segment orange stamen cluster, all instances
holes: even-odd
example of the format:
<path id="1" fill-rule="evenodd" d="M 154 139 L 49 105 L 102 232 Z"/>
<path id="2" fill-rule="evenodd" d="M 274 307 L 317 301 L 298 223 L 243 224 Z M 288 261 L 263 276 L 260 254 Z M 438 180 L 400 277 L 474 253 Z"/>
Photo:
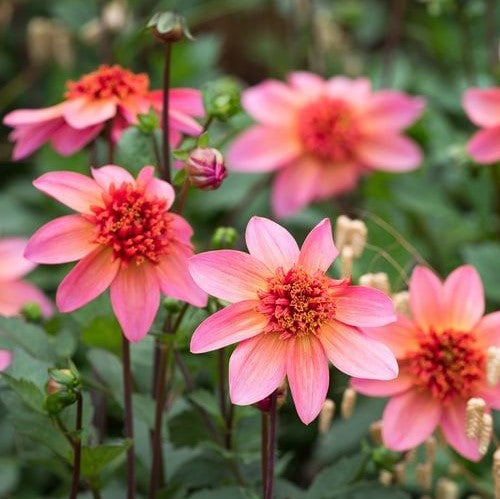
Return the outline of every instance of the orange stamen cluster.
<path id="1" fill-rule="evenodd" d="M 480 348 L 475 337 L 471 333 L 451 331 L 436 332 L 431 331 L 422 335 L 419 340 L 419 348 L 407 356 L 407 366 L 410 373 L 414 375 L 421 388 L 429 391 L 433 397 L 445 404 L 457 397 L 461 399 L 468 399 L 476 393 L 479 384 L 484 381 L 486 369 L 486 355 Z"/>
<path id="2" fill-rule="evenodd" d="M 145 73 L 135 74 L 117 65 L 112 66 L 102 65 L 97 70 L 83 76 L 80 80 L 67 82 L 67 91 L 65 95 L 66 99 L 72 99 L 82 97 L 89 97 L 93 99 L 108 99 L 114 97 L 120 101 L 132 96 L 143 96 L 148 92 L 149 84 L 149 78 Z"/>
<path id="3" fill-rule="evenodd" d="M 103 195 L 104 206 L 92 206 L 93 215 L 89 215 L 89 220 L 96 225 L 97 234 L 93 242 L 111 247 L 115 258 L 120 259 L 125 265 L 132 261 L 139 265 L 146 259 L 153 263 L 158 263 L 161 256 L 167 253 L 173 236 L 170 230 L 171 216 L 166 210 L 166 201 L 155 197 L 149 197 L 144 194 L 144 190 L 124 181 L 118 188 L 112 183 L 108 192 Z"/>
<path id="4" fill-rule="evenodd" d="M 324 160 L 329 160 L 335 162 L 345 161 L 351 159 L 353 155 L 354 148 L 360 137 L 360 132 L 352 111 L 347 103 L 340 99 L 322 98 L 302 108 L 299 114 L 298 129 L 303 144 L 306 150 Z"/>
<path id="5" fill-rule="evenodd" d="M 258 293 L 260 301 L 258 310 L 270 318 L 264 332 L 278 333 L 282 339 L 309 334 L 317 334 L 324 323 L 333 317 L 334 311 L 334 304 L 332 298 L 336 291 L 334 282 L 321 272 L 311 275 L 298 265 L 286 272 L 280 267 L 274 276 L 268 279 L 268 288 Z"/>

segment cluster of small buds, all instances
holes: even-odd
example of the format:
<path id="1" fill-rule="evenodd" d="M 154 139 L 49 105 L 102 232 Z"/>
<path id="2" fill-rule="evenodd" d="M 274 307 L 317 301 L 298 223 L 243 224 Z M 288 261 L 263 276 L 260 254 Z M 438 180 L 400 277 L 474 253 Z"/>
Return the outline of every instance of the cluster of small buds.
<path id="1" fill-rule="evenodd" d="M 381 419 L 370 424 L 369 431 L 370 436 L 374 443 L 378 445 L 383 445 L 382 429 L 383 423 Z"/>
<path id="2" fill-rule="evenodd" d="M 203 148 L 198 147 L 191 152 L 186 163 L 186 175 L 192 185 L 202 190 L 213 190 L 219 188 L 227 174 L 222 154 L 216 149 L 207 147 Z"/>
<path id="3" fill-rule="evenodd" d="M 396 313 L 402 315 L 406 316 L 410 316 L 409 299 L 409 291 L 401 291 L 392 295 L 392 299 Z"/>
<path id="4" fill-rule="evenodd" d="M 335 241 L 341 255 L 342 261 L 342 277 L 348 277 L 352 272 L 352 268 L 353 260 L 360 257 L 365 247 L 367 240 L 367 228 L 364 222 L 360 220 L 353 220 L 343 214 L 336 219 L 335 234 Z"/>
<path id="5" fill-rule="evenodd" d="M 330 399 L 326 399 L 320 412 L 318 422 L 318 432 L 322 435 L 326 434 L 330 430 L 335 413 L 335 402 Z"/>
<path id="6" fill-rule="evenodd" d="M 490 386 L 496 386 L 500 380 L 500 347 L 493 346 L 488 348 L 487 355 L 487 381 Z"/>
<path id="7" fill-rule="evenodd" d="M 445 477 L 441 477 L 437 482 L 436 487 L 436 493 L 435 495 L 436 499 L 459 499 L 459 488 L 457 483 Z"/>
<path id="8" fill-rule="evenodd" d="M 480 398 L 472 398 L 468 400 L 466 408 L 466 436 L 471 439 L 478 439 L 478 448 L 480 455 L 486 454 L 491 440 L 493 429 L 493 422 L 491 414 L 485 412 L 486 404 L 484 400 Z"/>
<path id="9" fill-rule="evenodd" d="M 376 273 L 368 273 L 361 276 L 359 280 L 360 285 L 370 287 L 381 291 L 388 295 L 390 292 L 390 284 L 388 276 L 385 272 L 380 272 Z"/>
<path id="10" fill-rule="evenodd" d="M 355 390 L 351 388 L 348 388 L 344 391 L 341 403 L 341 414 L 342 418 L 347 420 L 351 417 L 354 410 L 355 405 L 357 396 L 357 394 Z"/>
<path id="11" fill-rule="evenodd" d="M 381 470 L 380 470 L 378 479 L 380 483 L 387 486 L 391 484 L 393 481 L 393 475 L 390 471 L 383 469 Z"/>
<path id="12" fill-rule="evenodd" d="M 492 474 L 494 486 L 495 499 L 500 499 L 500 449 L 497 449 L 493 455 L 492 470 Z"/>

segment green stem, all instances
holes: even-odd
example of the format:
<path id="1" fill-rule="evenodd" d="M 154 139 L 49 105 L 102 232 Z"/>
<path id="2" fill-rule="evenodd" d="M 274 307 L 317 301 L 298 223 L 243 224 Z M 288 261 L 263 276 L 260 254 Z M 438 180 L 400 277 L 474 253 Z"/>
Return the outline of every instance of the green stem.
<path id="1" fill-rule="evenodd" d="M 73 445 L 74 454 L 73 465 L 72 484 L 70 496 L 70 499 L 76 499 L 78 492 L 80 479 L 81 449 L 81 438 L 82 422 L 83 402 L 82 397 L 80 391 L 77 394 L 76 419 L 76 431 L 77 435 Z"/>
<path id="2" fill-rule="evenodd" d="M 135 499 L 136 478 L 135 475 L 135 462 L 133 422 L 132 393 L 132 381 L 130 357 L 130 343 L 126 337 L 122 335 L 122 351 L 123 373 L 124 395 L 124 426 L 126 438 L 130 440 L 130 446 L 127 451 L 127 499 Z"/>
<path id="3" fill-rule="evenodd" d="M 267 445 L 267 453 L 266 472 L 267 482 L 265 492 L 264 499 L 272 499 L 273 495 L 274 477 L 275 452 L 276 440 L 277 412 L 277 391 L 275 390 L 271 396 L 270 407 L 270 412 L 269 431 Z"/>
<path id="4" fill-rule="evenodd" d="M 261 419 L 261 465 L 262 483 L 263 497 L 265 496 L 267 488 L 268 477 L 267 476 L 268 467 L 267 463 L 268 451 L 269 425 L 269 412 L 262 412 Z"/>

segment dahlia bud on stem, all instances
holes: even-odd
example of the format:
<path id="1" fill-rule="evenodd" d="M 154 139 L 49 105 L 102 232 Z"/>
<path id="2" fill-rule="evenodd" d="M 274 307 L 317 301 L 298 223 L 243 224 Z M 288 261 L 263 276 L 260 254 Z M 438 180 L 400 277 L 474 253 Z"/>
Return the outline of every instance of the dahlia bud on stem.
<path id="1" fill-rule="evenodd" d="M 490 386 L 496 386 L 500 380 L 500 347 L 493 346 L 488 348 L 487 373 L 487 381 Z"/>
<path id="2" fill-rule="evenodd" d="M 377 273 L 368 273 L 361 276 L 359 280 L 360 285 L 380 290 L 386 294 L 390 294 L 390 284 L 388 276 L 385 272 L 379 272 Z"/>
<path id="3" fill-rule="evenodd" d="M 192 151 L 189 156 L 186 165 L 186 174 L 192 186 L 196 187 L 202 190 L 213 190 L 219 188 L 227 174 L 222 154 L 216 148 L 206 148 L 197 148 Z"/>
<path id="4" fill-rule="evenodd" d="M 349 419 L 352 415 L 355 406 L 357 395 L 354 389 L 348 387 L 344 392 L 342 399 L 341 406 L 341 414 L 343 419 Z"/>
<path id="5" fill-rule="evenodd" d="M 319 415 L 318 431 L 322 435 L 326 434 L 330 430 L 334 416 L 335 412 L 335 405 L 334 401 L 330 399 L 326 399 Z"/>
<path id="6" fill-rule="evenodd" d="M 367 241 L 367 228 L 364 222 L 360 220 L 352 220 L 344 214 L 337 218 L 335 229 L 335 239 L 336 245 L 341 254 L 342 262 L 342 277 L 346 279 L 352 272 L 352 268 L 353 260 L 360 257 L 363 251 Z"/>
<path id="7" fill-rule="evenodd" d="M 468 400 L 466 408 L 466 436 L 470 439 L 478 438 L 480 434 L 481 430 L 482 422 L 485 412 L 486 402 L 481 398 L 472 398 Z"/>

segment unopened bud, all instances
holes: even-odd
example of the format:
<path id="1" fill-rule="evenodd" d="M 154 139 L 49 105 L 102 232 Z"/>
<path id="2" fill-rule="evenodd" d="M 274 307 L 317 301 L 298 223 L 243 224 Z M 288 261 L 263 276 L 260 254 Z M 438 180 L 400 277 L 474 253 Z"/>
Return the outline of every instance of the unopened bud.
<path id="1" fill-rule="evenodd" d="M 496 386 L 500 380 L 500 347 L 493 346 L 488 348 L 487 355 L 487 381 L 490 386 Z"/>
<path id="2" fill-rule="evenodd" d="M 206 83 L 202 88 L 202 98 L 206 114 L 221 121 L 226 121 L 241 110 L 241 105 L 240 101 L 241 89 L 240 85 L 233 79 L 228 77 L 224 77 L 217 80 Z"/>
<path id="3" fill-rule="evenodd" d="M 353 251 L 351 246 L 345 246 L 341 251 L 341 277 L 345 279 L 352 275 L 353 260 L 354 256 L 353 255 Z"/>
<path id="4" fill-rule="evenodd" d="M 351 388 L 348 388 L 344 391 L 341 403 L 341 415 L 343 419 L 349 419 L 352 415 L 355 405 L 357 394 L 355 390 Z"/>
<path id="5" fill-rule="evenodd" d="M 423 490 L 427 491 L 431 489 L 432 485 L 432 464 L 428 462 L 418 463 L 416 467 L 415 474 L 415 481 Z"/>
<path id="6" fill-rule="evenodd" d="M 492 469 L 492 473 L 494 485 L 495 499 L 500 499 L 500 449 L 498 449 L 494 452 L 493 456 Z"/>
<path id="7" fill-rule="evenodd" d="M 435 437 L 431 436 L 425 441 L 425 448 L 426 458 L 427 462 L 432 463 L 435 461 L 437 444 Z"/>
<path id="8" fill-rule="evenodd" d="M 487 413 L 483 415 L 481 425 L 481 429 L 479 433 L 478 447 L 479 455 L 484 456 L 488 449 L 491 439 L 493 431 L 493 420 L 491 414 Z"/>
<path id="9" fill-rule="evenodd" d="M 47 382 L 46 387 L 46 391 L 48 395 L 51 395 L 60 391 L 64 389 L 64 385 L 61 384 L 54 380 L 55 379 L 50 378 Z"/>
<path id="10" fill-rule="evenodd" d="M 406 463 L 404 462 L 399 462 L 394 465 L 394 466 L 393 470 L 395 483 L 403 485 L 406 484 Z"/>
<path id="11" fill-rule="evenodd" d="M 383 441 L 382 432 L 383 423 L 381 419 L 370 424 L 369 430 L 370 436 L 374 443 L 378 445 L 383 445 Z"/>
<path id="12" fill-rule="evenodd" d="M 485 401 L 481 398 L 472 398 L 467 401 L 466 410 L 466 435 L 469 439 L 473 439 L 478 438 L 480 433 L 482 424 L 483 416 L 485 412 L 486 405 Z"/>
<path id="13" fill-rule="evenodd" d="M 128 18 L 126 2 L 123 0 L 113 0 L 103 8 L 102 15 L 102 20 L 103 24 L 108 30 L 117 32 L 124 28 L 127 24 Z"/>
<path id="14" fill-rule="evenodd" d="M 396 313 L 400 315 L 410 316 L 409 297 L 409 291 L 402 291 L 392 295 L 392 299 Z"/>
<path id="15" fill-rule="evenodd" d="M 286 401 L 287 391 L 288 391 L 286 382 L 284 382 L 277 388 L 277 407 L 280 408 Z M 271 394 L 253 405 L 262 412 L 269 412 L 271 408 Z"/>
<path id="16" fill-rule="evenodd" d="M 55 61 L 63 68 L 67 69 L 73 66 L 74 62 L 74 52 L 72 42 L 71 35 L 67 28 L 64 25 L 54 22 L 52 36 L 52 54 Z"/>
<path id="17" fill-rule="evenodd" d="M 211 247 L 214 249 L 229 249 L 233 248 L 238 238 L 238 232 L 232 227 L 217 227 L 212 237 L 211 242 Z"/>
<path id="18" fill-rule="evenodd" d="M 320 434 L 324 435 L 330 430 L 335 411 L 335 405 L 334 401 L 330 399 L 326 399 L 320 412 L 319 417 L 318 430 Z"/>
<path id="19" fill-rule="evenodd" d="M 158 114 L 151 108 L 148 113 L 140 114 L 137 115 L 138 127 L 141 131 L 147 134 L 151 134 L 159 127 L 160 121 Z"/>
<path id="20" fill-rule="evenodd" d="M 29 302 L 24 305 L 21 311 L 22 316 L 29 322 L 40 322 L 43 317 L 42 311 L 39 303 L 33 302 Z"/>
<path id="21" fill-rule="evenodd" d="M 360 285 L 380 290 L 386 294 L 390 294 L 390 284 L 388 276 L 385 272 L 379 272 L 377 273 L 368 273 L 361 276 L 359 280 Z"/>
<path id="22" fill-rule="evenodd" d="M 451 480 L 445 477 L 441 477 L 437 482 L 436 487 L 436 499 L 458 499 L 459 495 L 459 489 L 458 484 Z"/>
<path id="23" fill-rule="evenodd" d="M 83 25 L 80 29 L 79 33 L 80 37 L 83 41 L 89 45 L 95 45 L 99 43 L 102 39 L 104 32 L 104 27 L 102 22 L 99 18 L 94 18 L 89 21 Z"/>
<path id="24" fill-rule="evenodd" d="M 151 29 L 154 36 L 159 40 L 165 43 L 171 43 L 179 41 L 185 36 L 192 40 L 192 36 L 189 31 L 183 17 L 173 12 L 166 11 L 168 12 L 155 13 L 146 26 Z"/>
<path id="25" fill-rule="evenodd" d="M 186 165 L 186 174 L 190 181 L 191 185 L 203 190 L 213 190 L 218 188 L 226 177 L 227 173 L 224 163 L 224 159 L 222 155 L 217 149 L 211 148 L 196 148 L 189 155 Z"/>
<path id="26" fill-rule="evenodd" d="M 27 29 L 27 46 L 29 58 L 34 65 L 40 66 L 47 62 L 52 57 L 52 24 L 49 19 L 38 17 L 34 17 L 28 22 Z"/>
<path id="27" fill-rule="evenodd" d="M 393 481 L 393 475 L 390 471 L 386 470 L 380 470 L 378 479 L 381 484 L 386 485 L 390 485 Z"/>
<path id="28" fill-rule="evenodd" d="M 354 258 L 360 258 L 366 244 L 368 231 L 365 223 L 360 220 L 352 220 L 343 214 L 336 219 L 335 234 L 335 242 L 338 249 L 342 252 L 343 248 L 350 246 L 352 249 Z"/>
<path id="29" fill-rule="evenodd" d="M 65 408 L 75 403 L 77 399 L 77 396 L 75 391 L 68 390 L 65 386 L 59 390 L 51 394 L 47 395 L 44 401 L 44 407 L 47 412 L 52 415 L 58 414 Z"/>

